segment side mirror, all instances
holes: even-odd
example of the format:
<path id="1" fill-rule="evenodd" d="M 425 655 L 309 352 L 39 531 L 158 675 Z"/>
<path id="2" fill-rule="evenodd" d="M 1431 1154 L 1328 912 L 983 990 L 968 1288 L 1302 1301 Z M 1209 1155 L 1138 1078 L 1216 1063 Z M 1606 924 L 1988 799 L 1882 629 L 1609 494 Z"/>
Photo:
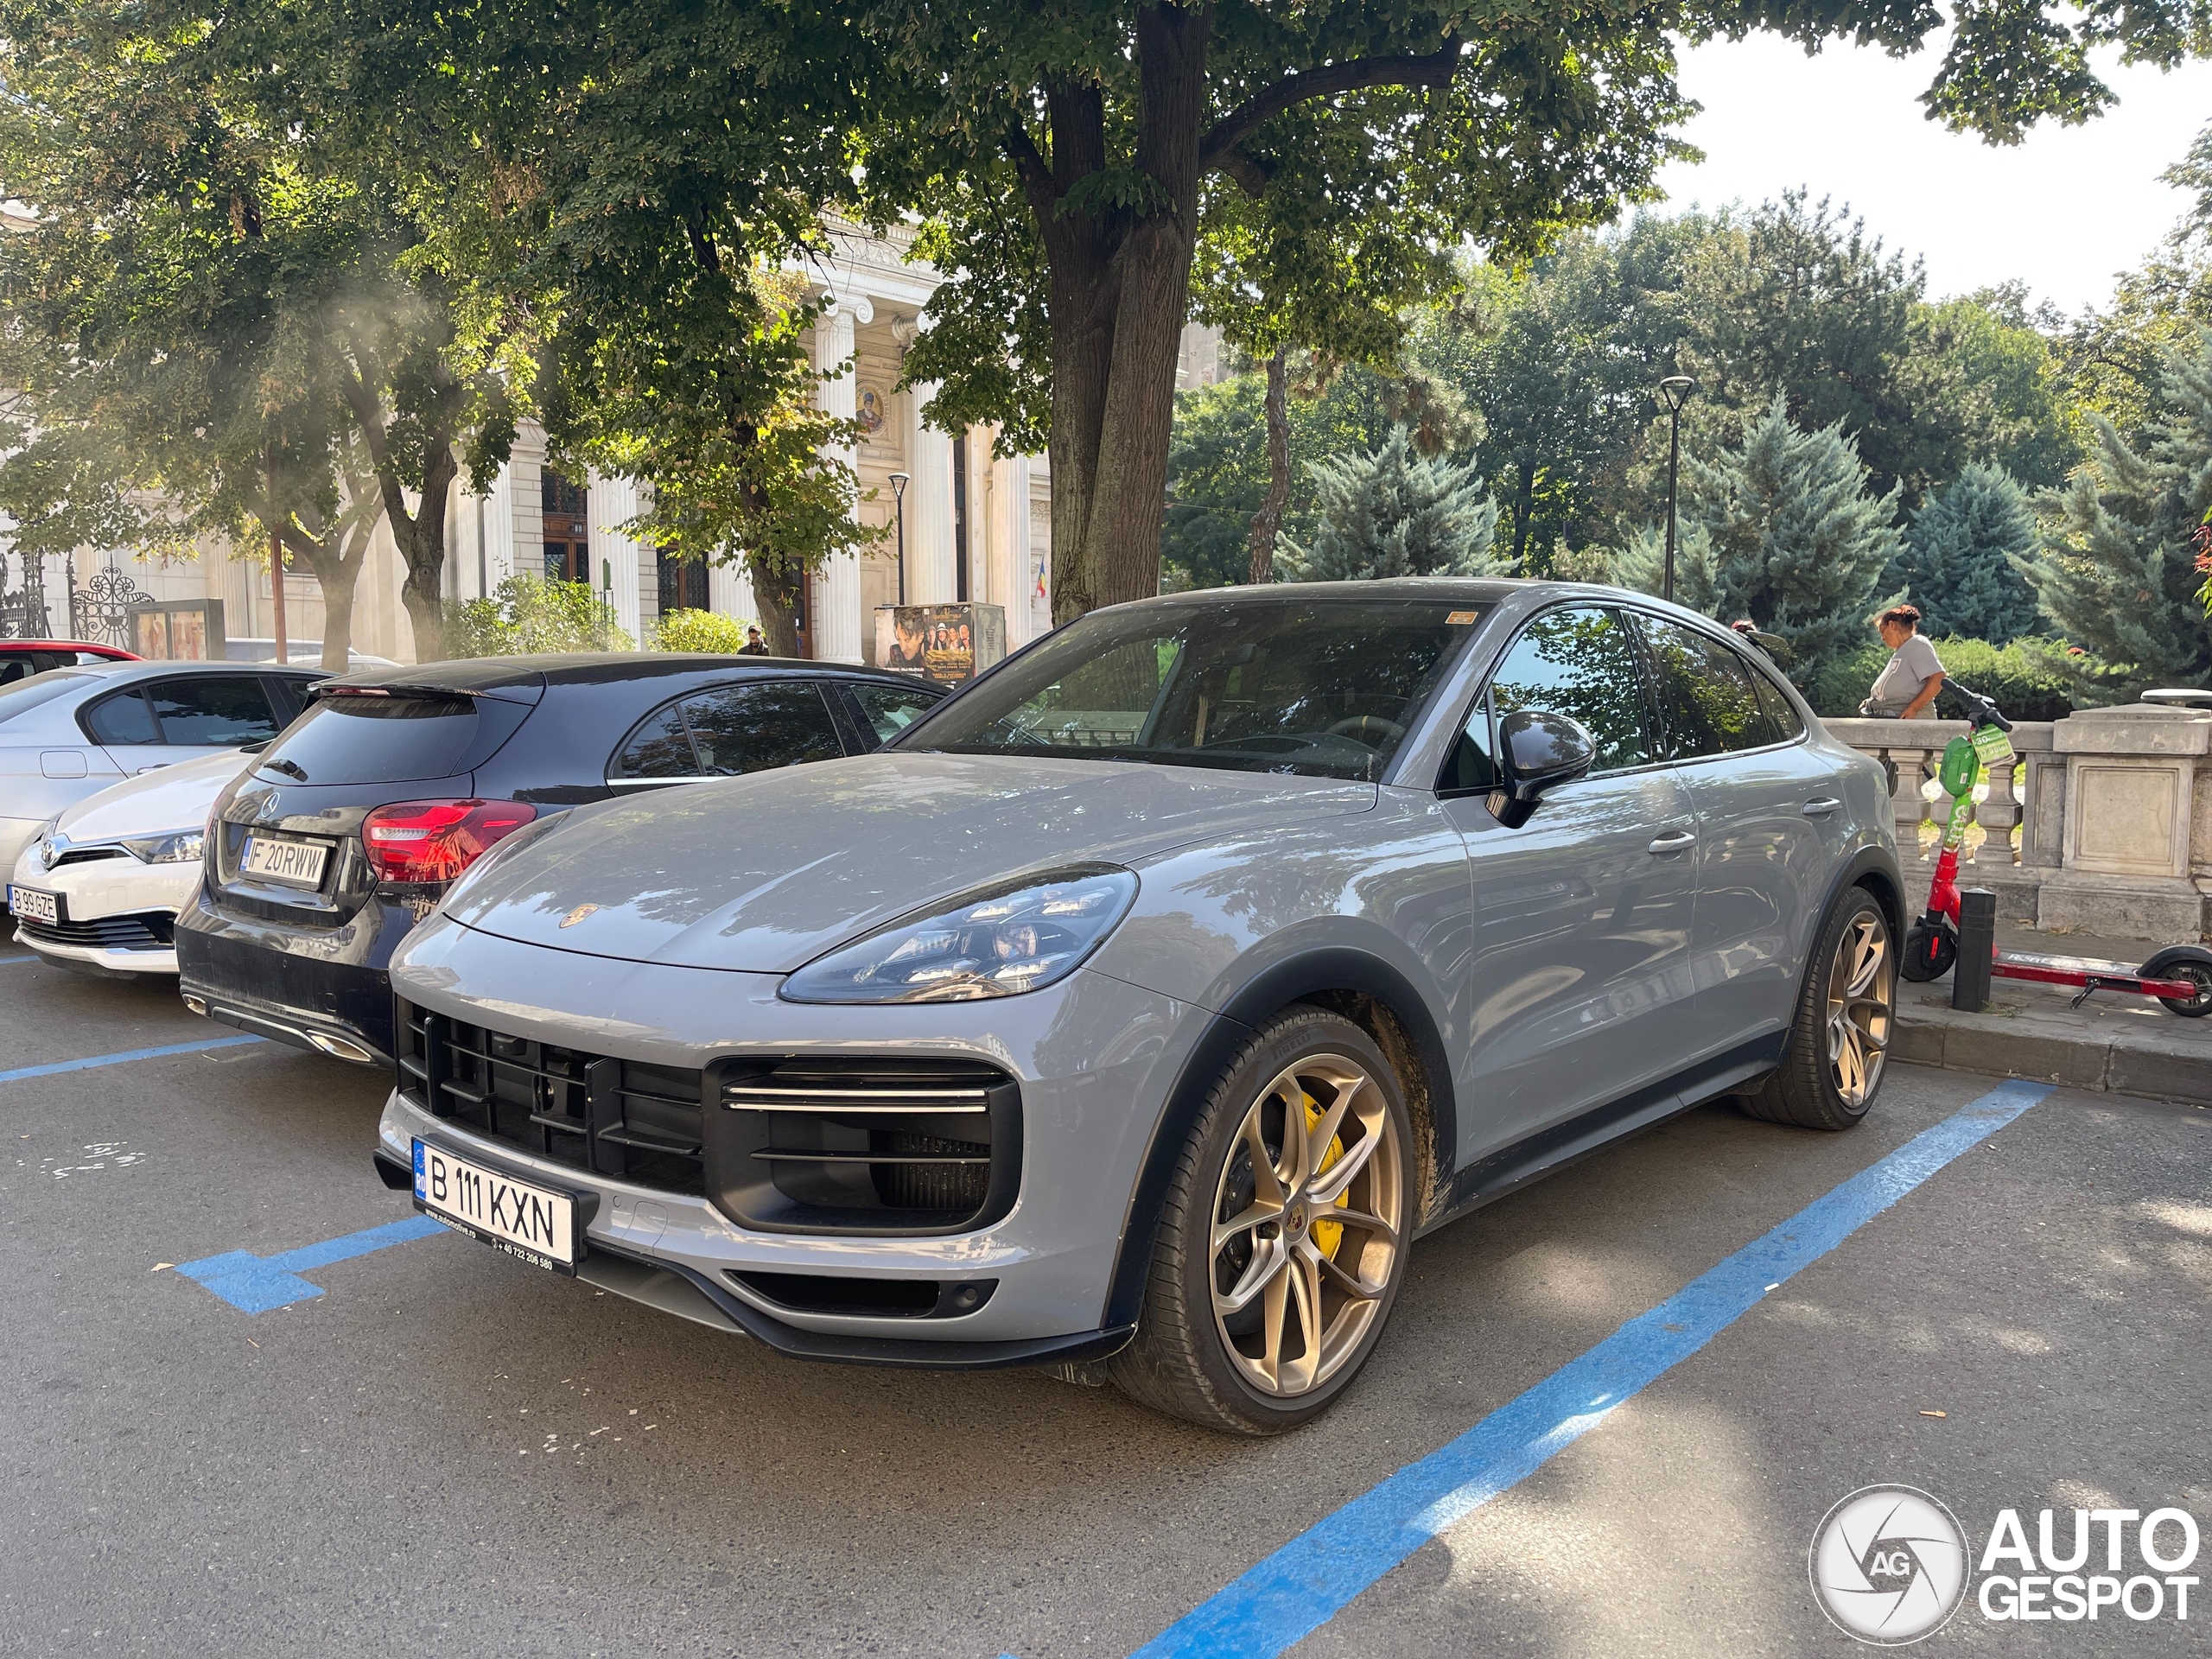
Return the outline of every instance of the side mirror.
<path id="1" fill-rule="evenodd" d="M 1584 776 L 1595 761 L 1595 743 L 1585 727 L 1567 716 L 1540 709 L 1522 709 L 1507 715 L 1499 724 L 1499 743 L 1503 783 L 1487 798 L 1490 812 L 1507 829 L 1524 825 L 1546 791 Z"/>

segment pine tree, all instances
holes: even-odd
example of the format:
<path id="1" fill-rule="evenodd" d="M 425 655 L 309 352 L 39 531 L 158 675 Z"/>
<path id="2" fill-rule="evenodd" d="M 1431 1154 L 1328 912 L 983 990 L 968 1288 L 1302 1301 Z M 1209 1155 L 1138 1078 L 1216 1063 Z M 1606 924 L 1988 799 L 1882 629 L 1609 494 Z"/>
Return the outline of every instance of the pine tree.
<path id="1" fill-rule="evenodd" d="M 1812 432 L 1800 431 L 1789 420 L 1779 393 L 1764 412 L 1745 417 L 1742 446 L 1708 463 L 1687 455 L 1677 550 L 1675 599 L 1725 622 L 1745 618 L 1787 642 L 1792 677 L 1807 682 L 1837 652 L 1860 641 L 1885 568 L 1900 544 L 1892 522 L 1897 491 L 1877 497 L 1867 493 L 1868 471 L 1839 422 Z M 1659 540 L 1646 531 L 1615 559 L 1616 581 L 1648 592 L 1659 591 Z"/>
<path id="2" fill-rule="evenodd" d="M 1901 555 L 1891 568 L 1885 585 L 1903 588 L 1924 616 L 1923 631 L 1986 640 L 1999 645 L 2037 629 L 2039 618 L 2035 594 L 2011 561 L 2034 550 L 2037 529 L 2024 491 L 2004 467 L 1974 461 L 1928 501 L 1912 519 Z"/>
<path id="3" fill-rule="evenodd" d="M 1481 575 L 1503 574 L 1507 560 L 1492 548 L 1497 515 L 1473 461 L 1414 455 L 1407 429 L 1399 425 L 1373 455 L 1338 455 L 1311 463 L 1320 523 L 1310 545 L 1282 538 L 1276 559 L 1278 576 L 1286 581 L 1358 580 L 1416 575 Z"/>
<path id="4" fill-rule="evenodd" d="M 2145 421 L 2139 447 L 2129 444 L 2105 416 L 2094 414 L 2098 451 L 2090 464 L 2075 471 L 2037 550 L 2012 562 L 2067 638 L 2110 663 L 2132 665 L 2139 682 L 2195 685 L 2212 673 L 2212 628 L 2194 594 L 2200 582 L 2189 539 L 2212 504 L 2212 331 L 2203 331 L 2189 346 L 2169 356 Z"/>

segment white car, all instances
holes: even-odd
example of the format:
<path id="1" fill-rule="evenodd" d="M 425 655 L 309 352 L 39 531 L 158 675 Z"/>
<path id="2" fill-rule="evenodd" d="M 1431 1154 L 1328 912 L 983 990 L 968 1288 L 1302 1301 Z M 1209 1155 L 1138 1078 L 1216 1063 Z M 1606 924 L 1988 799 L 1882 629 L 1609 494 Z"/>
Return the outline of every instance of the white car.
<path id="1" fill-rule="evenodd" d="M 35 842 L 59 813 L 124 778 L 271 739 L 302 711 L 309 685 L 326 677 L 317 669 L 193 662 L 131 661 L 51 669 L 0 687 L 0 873 L 12 869 L 23 849 Z"/>
<path id="2" fill-rule="evenodd" d="M 172 925 L 201 876 L 203 827 L 218 795 L 251 761 L 251 751 L 232 747 L 133 777 L 68 807 L 16 860 L 7 892 L 18 941 L 59 965 L 104 973 L 175 975 L 178 971 Z"/>

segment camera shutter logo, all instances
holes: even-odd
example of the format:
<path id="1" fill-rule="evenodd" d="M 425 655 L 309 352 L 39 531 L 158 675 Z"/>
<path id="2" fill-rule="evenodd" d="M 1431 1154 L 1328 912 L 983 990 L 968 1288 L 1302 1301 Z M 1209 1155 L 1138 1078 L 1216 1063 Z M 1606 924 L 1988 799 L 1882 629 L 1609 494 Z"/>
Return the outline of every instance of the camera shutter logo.
<path id="1" fill-rule="evenodd" d="M 1834 1506 L 1816 1529 L 1808 1559 L 1815 1598 L 1831 1621 L 1855 1638 L 1875 1645 L 1900 1646 L 1921 1640 L 1942 1627 L 1966 1598 L 1971 1559 L 1963 1530 L 1946 1506 L 1924 1491 L 1902 1485 L 1877 1485 L 1853 1492 Z"/>

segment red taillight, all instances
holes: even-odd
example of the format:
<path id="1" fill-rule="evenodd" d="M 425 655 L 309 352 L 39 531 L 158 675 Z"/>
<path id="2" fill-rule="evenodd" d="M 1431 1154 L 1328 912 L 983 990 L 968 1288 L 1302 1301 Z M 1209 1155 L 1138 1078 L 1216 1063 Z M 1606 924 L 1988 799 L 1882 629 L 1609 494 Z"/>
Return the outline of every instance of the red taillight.
<path id="1" fill-rule="evenodd" d="M 440 883 L 454 880 L 494 842 L 535 819 L 535 807 L 519 802 L 461 799 L 402 802 L 378 807 L 366 817 L 360 833 L 370 861 L 381 880 L 399 883 Z"/>

